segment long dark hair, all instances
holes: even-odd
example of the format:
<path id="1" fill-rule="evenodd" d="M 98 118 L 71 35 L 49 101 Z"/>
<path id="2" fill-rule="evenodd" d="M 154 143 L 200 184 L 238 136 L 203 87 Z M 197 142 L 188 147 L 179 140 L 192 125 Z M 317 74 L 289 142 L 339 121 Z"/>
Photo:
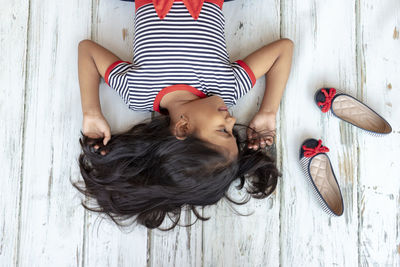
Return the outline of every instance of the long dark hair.
<path id="1" fill-rule="evenodd" d="M 209 219 L 201 216 L 195 207 L 215 204 L 224 197 L 234 204 L 242 205 L 250 201 L 250 196 L 243 202 L 236 202 L 225 194 L 234 180 L 240 179 L 240 183 L 236 188 L 240 191 L 247 180 L 249 185 L 246 189 L 251 196 L 259 199 L 267 197 L 275 190 L 279 173 L 273 159 L 261 150 L 255 151 L 247 148 L 246 142 L 235 128 L 244 125 L 236 124 L 233 132 L 235 136 L 239 151 L 238 156 L 235 160 L 228 161 L 222 153 L 210 147 L 209 144 L 194 136 L 190 136 L 183 140 L 178 140 L 170 131 L 170 116 L 159 116 L 148 122 L 144 121 L 134 126 L 125 132 L 113 135 L 105 147 L 102 142 L 103 138 L 89 138 L 81 132 L 82 136 L 79 140 L 82 150 L 78 160 L 81 174 L 83 178 L 85 186 L 80 182 L 72 182 L 73 186 L 89 198 L 81 203 L 88 210 L 107 214 L 118 226 L 126 226 L 136 222 L 150 228 L 155 228 L 159 227 L 167 215 L 173 222 L 172 226 L 164 230 L 171 230 L 179 223 L 182 207 L 188 207 L 193 211 L 197 218 L 204 221 Z M 86 205 L 92 200 L 96 200 L 93 208 Z M 93 145 L 100 145 L 99 149 L 95 151 Z M 102 150 L 106 151 L 106 155 L 101 155 Z M 127 224 L 122 223 L 131 221 Z"/>

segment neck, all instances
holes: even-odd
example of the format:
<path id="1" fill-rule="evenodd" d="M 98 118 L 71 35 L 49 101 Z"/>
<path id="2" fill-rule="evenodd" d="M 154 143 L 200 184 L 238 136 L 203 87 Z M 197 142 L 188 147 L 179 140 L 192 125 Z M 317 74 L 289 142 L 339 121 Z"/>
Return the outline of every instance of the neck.
<path id="1" fill-rule="evenodd" d="M 194 94 L 190 92 L 186 91 L 175 91 L 170 93 L 169 93 L 164 96 L 160 103 L 160 107 L 166 108 L 168 111 L 169 115 L 171 119 L 171 125 L 173 125 L 180 120 L 181 116 L 182 115 L 183 115 L 187 112 L 188 108 L 187 104 L 191 102 L 200 98 Z"/>

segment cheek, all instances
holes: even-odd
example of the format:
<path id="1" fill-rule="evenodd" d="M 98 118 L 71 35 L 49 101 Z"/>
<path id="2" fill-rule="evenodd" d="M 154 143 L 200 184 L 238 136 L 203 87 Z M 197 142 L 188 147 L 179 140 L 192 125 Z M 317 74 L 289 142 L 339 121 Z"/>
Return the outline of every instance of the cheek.
<path id="1" fill-rule="evenodd" d="M 211 95 L 210 99 L 192 108 L 195 108 L 195 116 L 194 120 L 196 124 L 203 128 L 206 127 L 208 128 L 213 126 L 213 124 L 215 129 L 218 125 L 225 123 L 224 122 L 224 118 L 221 113 L 218 109 L 219 107 L 225 105 L 220 103 L 217 97 L 213 98 Z"/>
<path id="2" fill-rule="evenodd" d="M 218 109 L 219 108 L 214 105 L 208 105 L 199 110 L 200 116 L 202 116 L 203 120 L 209 124 L 213 122 L 219 123 L 217 121 L 221 115 L 218 110 Z"/>

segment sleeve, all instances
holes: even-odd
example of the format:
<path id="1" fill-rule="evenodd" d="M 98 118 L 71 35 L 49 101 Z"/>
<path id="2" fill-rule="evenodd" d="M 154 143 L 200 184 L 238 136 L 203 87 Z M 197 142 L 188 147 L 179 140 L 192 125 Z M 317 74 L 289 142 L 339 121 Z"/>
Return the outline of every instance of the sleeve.
<path id="1" fill-rule="evenodd" d="M 108 85 L 115 90 L 116 90 L 126 103 L 128 103 L 129 97 L 129 85 L 128 74 L 138 68 L 130 62 L 126 61 L 116 61 L 108 67 L 105 73 L 104 79 L 107 84 Z"/>
<path id="2" fill-rule="evenodd" d="M 250 91 L 251 88 L 253 88 L 256 82 L 256 78 L 253 72 L 250 68 L 245 62 L 241 60 L 237 60 L 237 61 L 231 63 L 231 65 L 236 81 L 236 89 L 235 87 L 237 99 L 241 98 L 243 96 Z"/>

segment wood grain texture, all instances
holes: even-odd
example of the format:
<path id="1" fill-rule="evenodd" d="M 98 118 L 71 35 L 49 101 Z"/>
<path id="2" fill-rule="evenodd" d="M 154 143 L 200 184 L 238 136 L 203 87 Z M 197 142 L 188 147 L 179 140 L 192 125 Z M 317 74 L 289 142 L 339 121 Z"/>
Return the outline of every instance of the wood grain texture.
<path id="1" fill-rule="evenodd" d="M 0 183 L 0 266 L 11 266 L 17 264 L 19 251 L 18 242 L 20 199 L 20 194 L 22 178 L 22 169 L 24 142 L 24 131 L 25 111 L 24 107 L 26 72 L 26 54 L 29 5 L 26 1 L 13 1 L 11 2 L 3 3 L 0 13 L 1 20 L 0 27 L 0 65 L 2 70 L 0 73 L 0 119 L 1 123 L 0 132 L 0 168 L 1 168 Z"/>
<path id="2" fill-rule="evenodd" d="M 359 147 L 360 152 L 359 163 L 360 174 L 359 197 L 360 223 L 359 228 L 359 265 L 364 266 L 400 266 L 400 252 L 399 247 L 400 241 L 399 228 L 400 208 L 400 179 L 400 109 L 398 104 L 400 97 L 400 42 L 396 33 L 400 26 L 400 2 L 392 0 L 379 3 L 375 1 L 358 1 L 359 15 L 359 45 L 358 50 L 360 78 L 359 95 L 362 100 L 382 116 L 391 124 L 393 131 L 390 135 L 380 138 L 360 134 Z"/>
<path id="3" fill-rule="evenodd" d="M 205 207 L 203 215 L 212 219 L 203 223 L 203 266 L 279 266 L 279 192 L 277 189 L 271 197 L 261 200 L 253 199 L 244 206 L 231 205 L 241 214 L 253 214 L 249 216 L 239 216 L 231 210 L 227 200 L 221 200 L 216 206 Z M 252 52 L 279 38 L 279 1 L 253 1 L 237 0 L 237 1 L 225 3 L 223 9 L 226 21 L 226 34 L 227 46 L 231 61 L 242 59 Z M 250 92 L 237 101 L 237 105 L 231 108 L 232 114 L 236 117 L 238 123 L 248 124 L 259 108 L 265 89 L 265 78 L 260 78 Z M 229 193 L 235 200 L 241 200 L 247 195 L 243 190 L 239 191 L 231 185 Z"/>
<path id="4" fill-rule="evenodd" d="M 142 226 L 138 226 L 134 225 L 122 231 L 109 219 L 92 212 L 86 211 L 85 240 L 85 257 L 84 266 L 146 266 L 147 258 L 147 229 Z M 119 1 L 99 1 L 94 0 L 92 10 L 92 40 L 98 43 L 111 51 L 123 60 L 132 61 L 133 53 L 133 39 L 134 3 L 130 3 Z M 102 111 L 105 117 L 110 125 L 112 134 L 125 131 L 142 120 L 150 117 L 151 113 L 135 112 L 129 109 L 115 90 L 106 85 L 102 78 L 100 86 L 100 99 Z"/>
<path id="5" fill-rule="evenodd" d="M 190 227 L 184 227 L 176 226 L 173 230 L 166 232 L 155 230 L 149 231 L 150 245 L 149 243 L 150 251 L 149 266 L 202 266 L 202 225 L 200 220 Z M 195 216 L 192 212 L 185 209 L 181 214 L 180 225 L 189 225 L 195 221 Z M 170 219 L 166 218 L 161 227 L 166 228 L 171 225 Z M 202 214 L 201 213 L 201 208 L 196 209 Z"/>
<path id="6" fill-rule="evenodd" d="M 199 221 L 189 229 L 176 227 L 171 233 L 165 233 L 158 231 L 152 231 L 151 238 L 151 258 L 150 262 L 151 266 L 221 266 L 222 262 L 228 266 L 236 266 L 241 262 L 234 262 L 246 253 L 246 241 L 251 240 L 248 248 L 261 244 L 263 239 L 259 235 L 239 233 L 235 242 L 237 246 L 241 246 L 241 251 L 236 251 L 234 247 L 222 246 L 218 239 L 224 239 L 221 244 L 227 243 L 232 244 L 230 237 L 232 224 L 229 220 L 238 220 L 237 216 L 226 206 L 219 206 L 213 208 L 225 210 L 224 216 L 218 220 L 218 226 L 215 225 L 215 217 L 203 223 Z M 279 34 L 279 7 L 272 1 L 265 2 L 259 1 L 250 5 L 248 1 L 237 1 L 229 3 L 224 3 L 223 12 L 226 20 L 225 31 L 228 51 L 232 61 L 243 58 L 253 51 L 267 43 L 276 39 Z M 230 109 L 233 115 L 237 117 L 238 122 L 247 123 L 258 109 L 257 103 L 261 103 L 265 85 L 263 79 L 260 79 L 250 93 L 238 101 L 238 105 Z M 252 219 L 245 217 L 242 228 L 257 231 L 258 227 L 264 228 L 265 226 L 252 227 L 254 225 L 246 225 L 246 222 L 255 223 L 260 217 L 264 217 L 264 207 L 273 205 L 273 198 L 262 201 L 265 205 L 254 204 L 246 213 L 258 207 L 260 212 L 254 215 Z M 276 8 L 267 12 L 273 17 L 266 16 L 262 21 L 255 20 L 251 13 L 261 7 L 257 12 L 261 14 L 271 7 L 271 3 Z M 194 214 L 190 212 L 182 212 L 181 224 L 186 224 L 195 220 Z M 278 246 L 278 235 L 268 228 L 269 235 L 274 238 Z M 268 255 L 255 260 L 255 262 L 261 262 L 271 258 L 269 253 L 263 253 Z M 206 216 L 214 217 L 221 212 L 214 210 L 210 214 L 206 212 Z M 224 256 L 229 254 L 233 251 L 235 256 L 229 259 Z M 212 229 L 203 227 L 209 224 Z M 280 208 L 276 207 L 273 211 L 277 212 Z M 277 254 L 277 249 L 270 254 Z M 221 228 L 221 233 L 216 230 Z M 167 222 L 162 226 L 168 226 Z M 236 16 L 240 12 L 241 16 Z M 231 217 L 226 221 L 226 217 Z M 275 227 L 276 232 L 279 227 Z M 268 246 L 273 246 L 271 242 Z"/>
<path id="7" fill-rule="evenodd" d="M 232 61 L 243 58 L 253 51 L 274 40 L 285 37 L 292 39 L 295 44 L 293 67 L 280 109 L 276 147 L 278 163 L 284 173 L 274 194 L 265 200 L 252 200 L 244 206 L 231 205 L 242 214 L 253 214 L 247 217 L 237 216 L 225 200 L 199 211 L 211 220 L 186 228 L 178 227 L 167 233 L 135 225 L 123 232 L 110 220 L 84 210 L 80 203 L 82 196 L 70 183 L 70 179 L 81 180 L 77 160 L 80 151 L 79 140 L 82 118 L 77 69 L 77 47 L 80 40 L 91 39 L 109 49 L 124 60 L 132 60 L 134 31 L 134 3 L 118 1 L 85 1 L 15 0 L 2 3 L 0 30 L 0 116 L 2 124 L 0 128 L 0 166 L 2 170 L 0 182 L 0 266 L 212 266 L 400 266 L 400 181 L 400 106 L 400 66 L 400 3 L 396 0 L 380 1 L 361 1 L 237 0 L 224 4 L 227 46 Z M 329 217 L 315 201 L 298 163 L 298 151 L 303 140 L 309 137 L 321 138 L 330 149 L 329 155 L 344 198 L 345 212 L 341 217 Z M 389 121 L 393 128 L 393 134 L 383 138 L 372 137 L 336 118 L 321 114 L 313 101 L 314 92 L 320 87 L 335 87 L 359 98 Z M 126 130 L 138 122 L 150 117 L 151 113 L 130 111 L 116 92 L 101 81 L 100 96 L 102 110 L 114 133 Z M 247 124 L 256 112 L 263 96 L 265 83 L 263 78 L 257 81 L 256 86 L 230 110 L 239 122 Z M 194 215 L 183 211 L 181 223 L 194 222 Z M 239 200 L 246 195 L 231 187 L 228 194 Z"/>
<path id="8" fill-rule="evenodd" d="M 54 266 L 62 262 L 65 266 L 80 265 L 82 254 L 83 216 L 83 209 L 78 209 L 79 201 L 75 198 L 76 190 L 70 185 L 70 178 L 78 176 L 77 162 L 76 158 L 79 145 L 78 136 L 81 120 L 80 102 L 76 66 L 77 44 L 80 37 L 86 34 L 87 28 L 81 26 L 90 24 L 90 6 L 79 1 L 60 2 L 48 1 L 30 1 L 29 26 L 27 58 L 27 80 L 25 104 L 26 114 L 25 120 L 23 161 L 20 235 L 18 266 Z"/>
<path id="9" fill-rule="evenodd" d="M 280 262 L 281 266 L 356 266 L 358 261 L 357 252 L 357 151 L 353 129 L 334 118 L 321 113 L 314 102 L 314 94 L 320 87 L 334 87 L 350 93 L 356 93 L 357 87 L 356 65 L 355 4 L 351 1 L 301 1 L 293 0 L 282 2 L 282 37 L 288 37 L 294 41 L 295 47 L 293 66 L 281 110 L 281 136 L 283 175 L 281 214 L 281 248 Z M 299 152 L 302 142 L 308 138 L 322 139 L 324 144 L 330 148 L 329 155 L 343 195 L 345 212 L 341 217 L 329 217 L 318 204 L 310 186 L 301 171 L 299 160 Z"/>

